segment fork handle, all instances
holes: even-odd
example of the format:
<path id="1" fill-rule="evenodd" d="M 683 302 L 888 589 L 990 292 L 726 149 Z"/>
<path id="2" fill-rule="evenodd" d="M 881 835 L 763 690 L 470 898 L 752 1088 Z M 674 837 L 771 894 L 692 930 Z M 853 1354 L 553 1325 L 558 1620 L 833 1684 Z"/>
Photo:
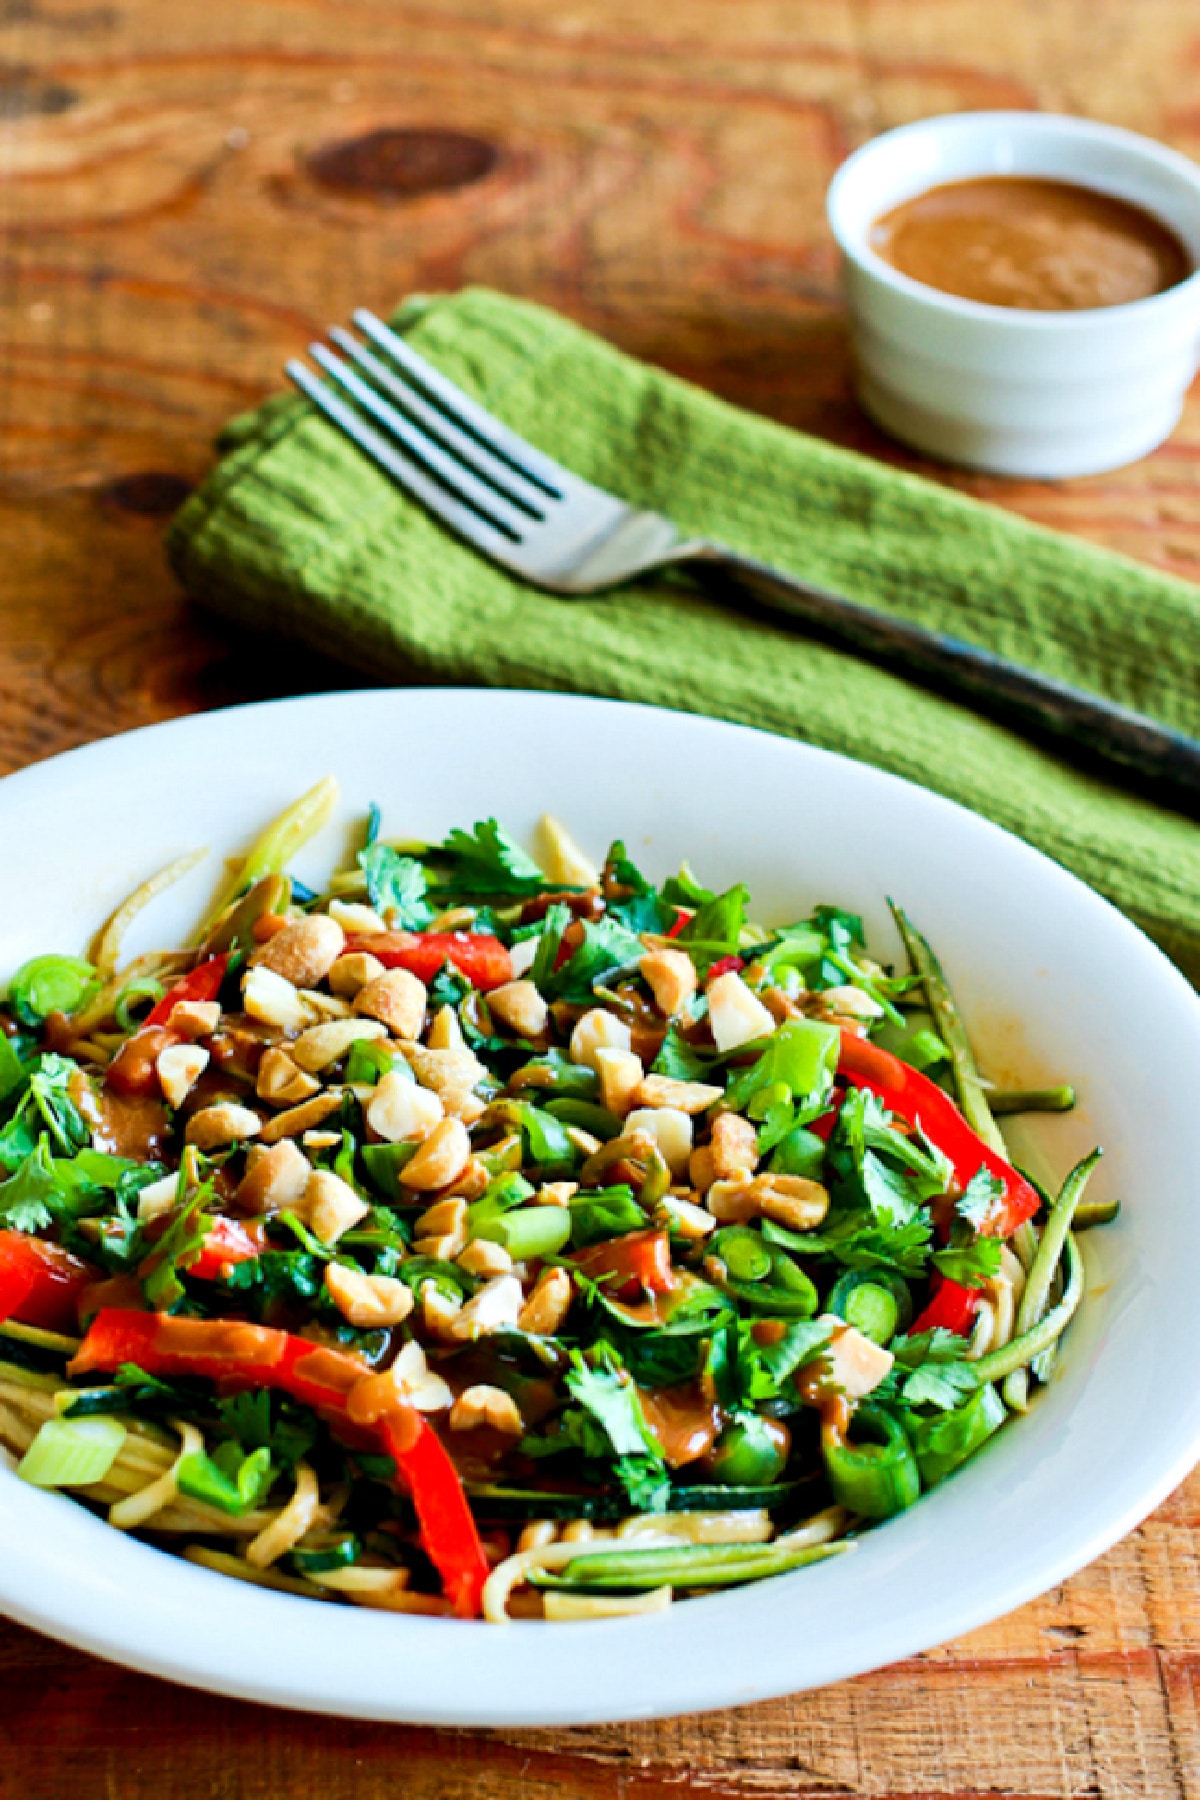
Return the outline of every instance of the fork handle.
<path id="1" fill-rule="evenodd" d="M 743 588 L 757 601 L 800 622 L 820 636 L 885 665 L 892 672 L 919 677 L 935 689 L 970 701 L 986 713 L 1068 741 L 1090 754 L 1170 788 L 1161 798 L 1193 818 L 1200 818 L 1200 741 L 1175 731 L 1142 714 L 1015 663 L 971 643 L 850 600 L 711 542 L 689 545 L 684 560 L 709 585 L 721 585 L 723 598 L 733 598 L 727 588 Z"/>

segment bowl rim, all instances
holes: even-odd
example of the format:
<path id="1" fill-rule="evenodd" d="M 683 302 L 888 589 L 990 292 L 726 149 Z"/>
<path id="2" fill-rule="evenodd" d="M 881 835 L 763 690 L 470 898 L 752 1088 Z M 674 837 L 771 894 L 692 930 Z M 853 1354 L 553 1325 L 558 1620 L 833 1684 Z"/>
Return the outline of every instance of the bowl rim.
<path id="1" fill-rule="evenodd" d="M 846 219 L 846 191 L 870 163 L 896 146 L 919 139 L 957 136 L 974 130 L 982 141 L 988 129 L 1101 144 L 1138 160 L 1143 167 L 1174 176 L 1193 188 L 1200 222 L 1200 165 L 1173 148 L 1127 128 L 1070 115 L 1024 110 L 995 110 L 937 114 L 883 131 L 854 150 L 836 170 L 826 191 L 826 218 L 841 254 L 862 272 L 905 299 L 937 313 L 1016 334 L 1066 335 L 1104 322 L 1119 331 L 1127 323 L 1132 330 L 1163 314 L 1200 304 L 1200 256 L 1190 276 L 1159 293 L 1110 306 L 1056 310 L 998 306 L 951 294 L 913 279 L 882 258 Z M 935 180 L 916 190 L 918 194 L 945 183 Z M 1111 191 L 1098 183 L 1092 190 L 1101 194 Z M 971 180 L 966 173 L 950 180 Z"/>

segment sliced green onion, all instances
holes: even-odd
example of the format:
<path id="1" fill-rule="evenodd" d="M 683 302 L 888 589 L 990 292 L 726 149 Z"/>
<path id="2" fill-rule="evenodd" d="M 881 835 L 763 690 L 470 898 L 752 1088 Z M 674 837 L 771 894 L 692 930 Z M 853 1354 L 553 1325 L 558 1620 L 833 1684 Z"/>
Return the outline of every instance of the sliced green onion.
<path id="1" fill-rule="evenodd" d="M 130 1007 L 149 1000 L 152 1005 L 162 998 L 166 990 L 161 982 L 149 977 L 132 980 L 122 988 L 114 1003 L 113 1010 L 114 1018 L 123 1032 L 131 1033 L 137 1029 L 140 1020 L 131 1014 Z"/>
<path id="2" fill-rule="evenodd" d="M 914 1504 L 921 1490 L 918 1466 L 907 1437 L 900 1423 L 879 1408 L 860 1407 L 853 1417 L 853 1428 L 860 1436 L 860 1442 L 822 1440 L 827 1481 L 835 1501 L 857 1515 L 874 1519 L 886 1519 Z"/>
<path id="3" fill-rule="evenodd" d="M 297 1545 L 290 1555 L 292 1563 L 298 1574 L 310 1576 L 353 1565 L 361 1556 L 362 1546 L 355 1535 L 347 1532 L 333 1535 L 311 1543 Z"/>
<path id="4" fill-rule="evenodd" d="M 125 1441 L 127 1427 L 112 1417 L 94 1417 L 74 1420 L 58 1418 L 48 1420 L 42 1425 L 18 1466 L 17 1475 L 34 1486 L 46 1488 L 85 1486 L 101 1481 L 107 1476 Z"/>
<path id="5" fill-rule="evenodd" d="M 69 1015 L 77 1011 L 98 987 L 95 967 L 83 959 L 54 954 L 37 956 L 23 964 L 12 977 L 8 989 L 8 1005 L 19 1022 L 28 1028 L 35 1028 L 52 1013 L 57 1012 Z"/>
<path id="6" fill-rule="evenodd" d="M 481 1219 L 474 1226 L 474 1235 L 502 1245 L 516 1261 L 543 1259 L 556 1255 L 565 1247 L 571 1237 L 572 1221 L 569 1207 L 546 1206 L 524 1207 Z"/>

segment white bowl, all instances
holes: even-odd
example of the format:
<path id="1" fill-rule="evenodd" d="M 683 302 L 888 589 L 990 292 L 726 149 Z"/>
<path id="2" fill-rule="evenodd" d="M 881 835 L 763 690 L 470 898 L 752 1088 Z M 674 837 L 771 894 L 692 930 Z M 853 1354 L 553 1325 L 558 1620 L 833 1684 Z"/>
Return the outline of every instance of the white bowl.
<path id="1" fill-rule="evenodd" d="M 319 880 L 349 848 L 371 798 L 382 803 L 386 831 L 419 837 L 494 814 L 524 837 L 544 808 L 569 821 L 593 855 L 622 834 L 633 857 L 659 876 L 687 857 L 706 882 L 749 881 L 759 916 L 779 922 L 834 899 L 864 911 L 873 944 L 899 956 L 883 896 L 900 898 L 940 950 L 977 1038 L 1001 1078 L 1072 1078 L 1082 1098 L 1075 1115 L 1036 1120 L 1024 1148 L 1058 1175 L 1098 1138 L 1108 1151 L 1093 1191 L 1123 1198 L 1119 1223 L 1083 1239 L 1093 1289 L 1065 1342 L 1059 1374 L 1030 1410 L 947 1483 L 831 1563 L 634 1620 L 499 1626 L 362 1612 L 243 1586 L 119 1534 L 69 1499 L 33 1489 L 0 1470 L 0 1608 L 24 1623 L 142 1670 L 241 1697 L 353 1716 L 444 1724 L 526 1726 L 654 1716 L 748 1702 L 850 1676 L 975 1628 L 1062 1580 L 1129 1530 L 1179 1482 L 1200 1452 L 1200 1308 L 1196 1304 L 1195 1170 L 1200 1167 L 1200 1000 L 1140 932 L 1061 868 L 973 814 L 872 768 L 779 738 L 700 718 L 569 696 L 425 690 L 318 696 L 185 719 L 89 746 L 0 782 L 0 836 L 24 849 L 0 865 L 1 974 L 38 950 L 76 951 L 132 884 L 191 847 L 210 844 L 211 860 L 141 918 L 128 950 L 179 941 L 218 882 L 221 857 L 244 848 L 271 815 L 330 770 L 344 785 L 340 819 L 298 861 L 298 873 Z"/>
<path id="2" fill-rule="evenodd" d="M 1156 296 L 1119 306 L 1067 312 L 1047 312 L 990 306 L 943 293 L 899 272 L 871 249 L 868 233 L 878 217 L 935 185 L 984 176 L 1040 177 L 1075 183 L 1136 204 L 1172 228 L 1200 271 L 1200 168 L 1183 156 L 1129 131 L 1070 117 L 1013 111 L 938 116 L 886 133 L 855 152 L 837 172 L 828 192 L 828 219 L 843 254 L 861 403 L 886 431 L 935 457 L 1008 475 L 1057 478 L 1102 472 L 1132 462 L 1155 448 L 1175 427 L 1200 354 L 1200 272 Z"/>

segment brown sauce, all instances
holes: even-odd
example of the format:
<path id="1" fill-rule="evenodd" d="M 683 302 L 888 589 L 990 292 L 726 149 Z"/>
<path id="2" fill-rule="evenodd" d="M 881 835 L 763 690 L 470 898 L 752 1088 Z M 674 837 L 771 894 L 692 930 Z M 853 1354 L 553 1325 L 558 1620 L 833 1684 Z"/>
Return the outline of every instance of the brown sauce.
<path id="1" fill-rule="evenodd" d="M 684 1386 L 640 1391 L 638 1395 L 646 1425 L 670 1467 L 678 1469 L 710 1453 L 721 1428 L 721 1416 L 718 1408 L 704 1397 L 697 1383 Z"/>
<path id="2" fill-rule="evenodd" d="M 162 1101 L 152 1097 L 116 1093 L 107 1087 L 97 1090 L 84 1078 L 72 1078 L 69 1091 L 91 1131 L 94 1149 L 142 1163 L 162 1160 L 168 1133 L 168 1121 Z"/>
<path id="3" fill-rule="evenodd" d="M 913 280 L 959 297 L 994 306 L 1043 311 L 1085 310 L 1129 303 L 1166 291 L 1193 273 L 1192 259 L 1173 232 L 1150 214 L 1123 200 L 1066 182 L 1028 177 L 989 177 L 937 185 L 883 215 L 872 226 L 868 242 L 876 254 Z"/>

